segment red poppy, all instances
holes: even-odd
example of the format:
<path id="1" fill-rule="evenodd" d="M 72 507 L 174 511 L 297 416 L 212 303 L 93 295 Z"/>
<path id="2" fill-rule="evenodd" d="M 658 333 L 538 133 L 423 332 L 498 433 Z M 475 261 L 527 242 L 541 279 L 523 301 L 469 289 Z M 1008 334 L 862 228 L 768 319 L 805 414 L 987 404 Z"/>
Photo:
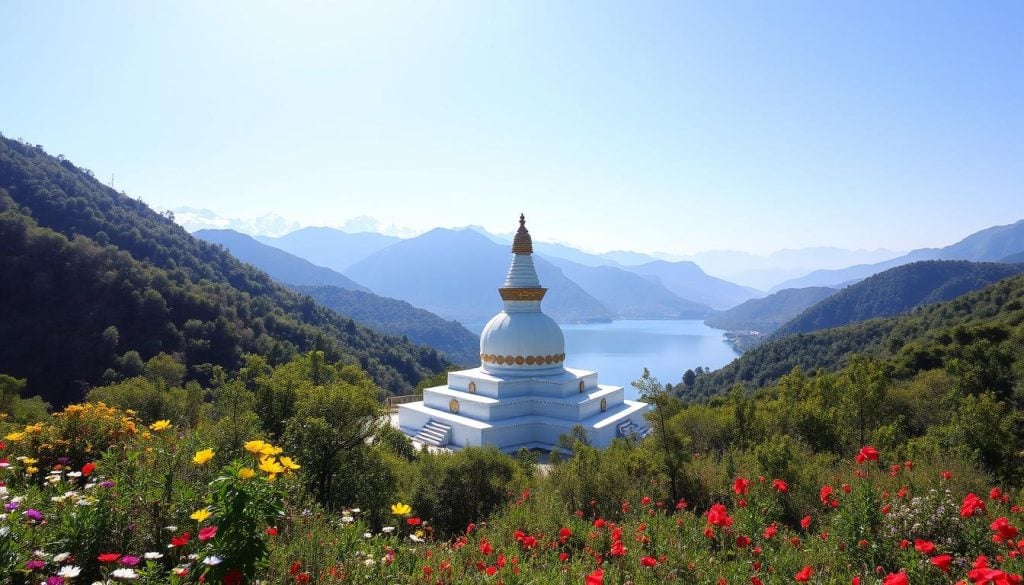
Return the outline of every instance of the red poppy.
<path id="1" fill-rule="evenodd" d="M 948 480 L 952 479 L 953 475 L 951 471 L 947 470 L 944 470 L 941 474 L 941 475 L 944 480 Z"/>
<path id="2" fill-rule="evenodd" d="M 736 546 L 739 548 L 745 548 L 751 544 L 751 540 L 748 536 L 744 535 L 739 535 L 736 539 Z"/>
<path id="3" fill-rule="evenodd" d="M 800 571 L 796 573 L 794 577 L 796 582 L 808 582 L 813 574 L 813 568 L 810 566 L 804 566 Z"/>
<path id="4" fill-rule="evenodd" d="M 593 526 L 597 528 L 602 528 L 606 526 L 606 522 L 603 518 L 598 518 L 594 521 Z"/>
<path id="5" fill-rule="evenodd" d="M 855 459 L 858 464 L 864 463 L 866 461 L 877 461 L 879 456 L 878 451 L 872 446 L 863 446 Z"/>
<path id="6" fill-rule="evenodd" d="M 724 527 L 731 526 L 733 522 L 733 520 L 728 514 L 727 508 L 722 504 L 719 503 L 712 505 L 708 512 L 708 521 L 713 525 Z"/>
<path id="7" fill-rule="evenodd" d="M 964 498 L 962 502 L 961 513 L 961 517 L 969 517 L 975 515 L 978 511 L 985 512 L 986 508 L 985 502 L 974 493 L 968 493 Z"/>
<path id="8" fill-rule="evenodd" d="M 1000 488 L 996 487 L 990 488 L 989 498 L 993 500 L 997 500 L 1001 498 L 1002 494 Z"/>
<path id="9" fill-rule="evenodd" d="M 622 543 L 621 540 L 616 540 L 612 545 L 610 551 L 609 551 L 612 556 L 624 556 L 628 550 Z"/>
<path id="10" fill-rule="evenodd" d="M 770 539 L 774 537 L 777 533 L 777 525 L 774 523 L 765 528 L 763 535 L 765 539 Z"/>
<path id="11" fill-rule="evenodd" d="M 831 498 L 833 492 L 833 488 L 829 485 L 824 485 L 819 492 L 819 499 L 823 504 L 828 505 Z"/>
<path id="12" fill-rule="evenodd" d="M 749 487 L 749 480 L 741 477 L 737 477 L 734 481 L 733 490 L 736 495 L 744 495 L 748 493 Z"/>
<path id="13" fill-rule="evenodd" d="M 941 554 L 943 555 L 938 555 L 931 558 L 930 562 L 944 572 L 947 573 L 949 572 L 949 567 L 952 560 L 951 556 L 947 554 Z"/>
<path id="14" fill-rule="evenodd" d="M 566 527 L 562 527 L 559 532 L 559 538 L 560 542 L 564 544 L 572 535 L 572 530 Z"/>
<path id="15" fill-rule="evenodd" d="M 787 493 L 788 489 L 788 486 L 786 482 L 780 479 L 774 479 L 772 483 L 773 487 L 780 493 Z"/>
<path id="16" fill-rule="evenodd" d="M 569 557 L 568 553 L 562 551 L 559 555 L 559 559 L 562 563 L 567 561 Z"/>
<path id="17" fill-rule="evenodd" d="M 919 552 L 924 554 L 931 555 L 935 553 L 936 549 L 935 545 L 932 542 L 920 539 L 915 539 L 914 548 Z"/>
<path id="18" fill-rule="evenodd" d="M 654 567 L 658 565 L 658 561 L 654 558 L 650 556 L 644 556 L 640 561 L 641 564 L 646 567 Z"/>
<path id="19" fill-rule="evenodd" d="M 651 502 L 651 498 L 648 496 L 643 496 L 641 499 L 641 503 L 644 505 L 649 505 Z"/>
<path id="20" fill-rule="evenodd" d="M 200 541 L 207 541 L 215 537 L 217 530 L 217 526 L 208 526 L 199 530 L 198 536 Z"/>
<path id="21" fill-rule="evenodd" d="M 526 536 L 520 541 L 525 549 L 531 549 L 535 547 L 537 542 L 535 537 L 531 536 Z"/>
<path id="22" fill-rule="evenodd" d="M 1010 524 L 1005 516 L 996 519 L 990 526 L 990 528 L 998 533 L 994 538 L 998 541 L 1005 541 L 1010 540 L 1016 537 L 1018 533 L 1017 528 Z"/>
<path id="23" fill-rule="evenodd" d="M 95 468 L 95 463 L 89 462 L 82 467 L 81 472 L 84 477 L 89 477 Z"/>
<path id="24" fill-rule="evenodd" d="M 192 535 L 188 532 L 183 532 L 180 536 L 172 537 L 171 542 L 172 547 L 181 547 L 187 545 L 190 541 Z"/>
<path id="25" fill-rule="evenodd" d="M 244 576 L 240 569 L 236 568 L 232 568 L 222 577 L 222 585 L 241 585 Z"/>
<path id="26" fill-rule="evenodd" d="M 122 556 L 118 553 L 101 553 L 97 558 L 99 562 L 104 563 L 111 563 L 116 561 Z"/>
<path id="27" fill-rule="evenodd" d="M 301 562 L 299 561 L 294 561 L 290 567 L 290 574 L 292 575 L 296 575 L 301 569 Z"/>
<path id="28" fill-rule="evenodd" d="M 861 581 L 860 576 L 854 576 L 851 581 L 851 585 L 861 585 Z"/>
<path id="29" fill-rule="evenodd" d="M 305 585 L 311 582 L 311 575 L 307 572 L 302 572 L 294 576 L 296 584 Z"/>
<path id="30" fill-rule="evenodd" d="M 597 569 L 590 573 L 586 577 L 585 585 L 603 585 L 603 571 L 601 568 L 597 568 Z"/>
<path id="31" fill-rule="evenodd" d="M 808 515 L 803 518 L 802 518 L 800 522 L 801 526 L 804 530 L 807 530 L 810 526 L 812 522 L 812 519 L 810 515 Z"/>
<path id="32" fill-rule="evenodd" d="M 411 526 L 417 526 L 421 524 L 423 522 L 417 517 L 410 517 L 406 519 L 407 524 Z"/>
<path id="33" fill-rule="evenodd" d="M 890 573 L 884 578 L 883 585 L 909 585 L 909 581 L 907 576 L 905 572 L 901 571 L 897 573 Z"/>
<path id="34" fill-rule="evenodd" d="M 751 579 L 751 584 L 754 585 L 763 585 L 763 582 L 756 576 L 752 576 Z"/>
<path id="35" fill-rule="evenodd" d="M 278 529 L 275 527 L 268 527 L 265 531 L 266 534 L 270 536 L 276 536 L 278 533 Z"/>
<path id="36" fill-rule="evenodd" d="M 493 553 L 493 546 L 485 539 L 481 539 L 479 546 L 479 550 L 483 555 L 488 556 Z"/>

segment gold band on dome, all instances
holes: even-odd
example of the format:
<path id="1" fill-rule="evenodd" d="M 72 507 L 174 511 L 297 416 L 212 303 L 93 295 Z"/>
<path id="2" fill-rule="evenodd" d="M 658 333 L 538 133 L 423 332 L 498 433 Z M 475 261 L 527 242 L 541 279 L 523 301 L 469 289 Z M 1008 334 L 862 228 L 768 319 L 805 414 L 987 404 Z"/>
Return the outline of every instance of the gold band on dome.
<path id="1" fill-rule="evenodd" d="M 490 354 L 480 354 L 480 358 L 483 363 L 493 363 L 499 365 L 547 365 L 561 363 L 565 361 L 565 353 L 542 356 L 515 356 L 509 355 L 505 356 Z"/>
<path id="2" fill-rule="evenodd" d="M 502 299 L 506 301 L 538 301 L 542 300 L 546 293 L 547 288 L 500 288 L 499 293 Z"/>

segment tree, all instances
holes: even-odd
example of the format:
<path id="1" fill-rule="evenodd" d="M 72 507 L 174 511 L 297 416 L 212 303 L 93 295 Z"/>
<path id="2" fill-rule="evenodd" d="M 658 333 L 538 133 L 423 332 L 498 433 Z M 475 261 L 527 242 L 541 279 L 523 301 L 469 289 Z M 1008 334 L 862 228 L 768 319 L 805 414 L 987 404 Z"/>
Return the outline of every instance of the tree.
<path id="1" fill-rule="evenodd" d="M 653 405 L 653 411 L 647 415 L 648 419 L 654 423 L 654 433 L 657 441 L 660 446 L 666 475 L 669 479 L 671 496 L 674 502 L 682 497 L 680 475 L 682 466 L 688 459 L 685 450 L 685 439 L 670 431 L 667 422 L 673 415 L 681 409 L 681 403 L 667 393 L 656 378 L 652 376 L 648 369 L 644 368 L 641 378 L 632 382 L 632 386 L 637 389 L 640 394 L 641 399 Z"/>

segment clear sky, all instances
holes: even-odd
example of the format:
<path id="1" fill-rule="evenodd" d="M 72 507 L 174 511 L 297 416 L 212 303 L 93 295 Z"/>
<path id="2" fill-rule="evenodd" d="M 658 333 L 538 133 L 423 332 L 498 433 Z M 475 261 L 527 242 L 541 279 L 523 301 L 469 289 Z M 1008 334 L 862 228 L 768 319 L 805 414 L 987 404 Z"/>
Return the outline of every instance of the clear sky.
<path id="1" fill-rule="evenodd" d="M 524 210 L 538 239 L 563 241 L 593 250 L 625 249 L 682 253 L 723 248 L 760 252 L 816 245 L 901 249 L 945 245 L 979 229 L 1024 218 L 1024 2 L 794 2 L 497 2 L 317 2 L 137 1 L 63 2 L 0 0 L 0 131 L 64 155 L 157 208 L 199 207 L 233 218 L 275 213 L 312 225 L 337 224 L 360 214 L 413 229 L 478 224 L 498 233 L 510 231 Z"/>

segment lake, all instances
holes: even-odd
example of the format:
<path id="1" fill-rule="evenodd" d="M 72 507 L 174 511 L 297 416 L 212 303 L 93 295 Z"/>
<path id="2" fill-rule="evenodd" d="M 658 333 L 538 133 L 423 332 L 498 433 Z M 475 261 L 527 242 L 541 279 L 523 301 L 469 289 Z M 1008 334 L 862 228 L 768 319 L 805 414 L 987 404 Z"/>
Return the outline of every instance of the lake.
<path id="1" fill-rule="evenodd" d="M 622 320 L 609 323 L 585 324 L 560 324 L 566 339 L 566 365 L 572 368 L 598 371 L 600 384 L 624 386 L 627 398 L 635 398 L 638 392 L 629 384 L 641 376 L 644 366 L 663 383 L 677 384 L 685 371 L 699 366 L 716 369 L 728 364 L 739 355 L 723 337 L 724 331 L 708 327 L 698 320 Z M 465 325 L 470 331 L 479 334 L 485 324 Z"/>

